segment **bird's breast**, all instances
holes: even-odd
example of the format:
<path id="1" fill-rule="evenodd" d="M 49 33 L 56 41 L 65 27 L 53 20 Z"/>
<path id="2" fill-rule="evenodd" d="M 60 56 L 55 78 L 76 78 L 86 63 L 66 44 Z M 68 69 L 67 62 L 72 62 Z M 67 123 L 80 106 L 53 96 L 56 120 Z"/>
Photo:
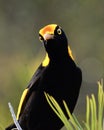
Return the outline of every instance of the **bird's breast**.
<path id="1" fill-rule="evenodd" d="M 68 90 L 69 92 L 70 88 L 72 85 L 74 81 L 74 71 L 69 67 L 71 66 L 61 66 L 63 67 L 59 66 L 53 66 L 51 67 L 47 67 L 47 68 L 44 74 L 43 79 L 43 83 L 41 84 L 44 84 L 44 90 L 51 94 L 58 93 L 59 95 L 63 93 L 65 91 L 67 91 L 69 94 Z"/>

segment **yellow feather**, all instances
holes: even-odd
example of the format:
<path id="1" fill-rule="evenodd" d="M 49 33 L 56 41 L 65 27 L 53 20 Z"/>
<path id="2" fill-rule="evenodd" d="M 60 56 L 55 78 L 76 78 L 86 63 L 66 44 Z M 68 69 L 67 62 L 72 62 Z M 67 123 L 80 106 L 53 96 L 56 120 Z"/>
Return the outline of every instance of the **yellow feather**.
<path id="1" fill-rule="evenodd" d="M 47 53 L 46 54 L 44 61 L 43 59 L 42 66 L 45 67 L 49 64 L 49 62 L 50 60 Z"/>
<path id="2" fill-rule="evenodd" d="M 74 58 L 72 54 L 72 52 L 69 46 L 68 47 L 68 51 L 69 55 L 72 59 L 73 61 L 74 59 Z"/>
<path id="3" fill-rule="evenodd" d="M 50 24 L 52 25 L 48 25 L 44 27 L 41 29 L 40 29 L 39 33 L 41 36 L 45 36 L 43 35 L 47 33 L 50 34 L 54 34 L 54 31 L 57 25 L 55 24 Z"/>
<path id="4" fill-rule="evenodd" d="M 17 115 L 17 119 L 18 121 L 19 117 L 23 103 L 24 100 L 28 92 L 28 89 L 25 89 L 23 92 L 22 96 L 21 97 L 18 109 Z"/>

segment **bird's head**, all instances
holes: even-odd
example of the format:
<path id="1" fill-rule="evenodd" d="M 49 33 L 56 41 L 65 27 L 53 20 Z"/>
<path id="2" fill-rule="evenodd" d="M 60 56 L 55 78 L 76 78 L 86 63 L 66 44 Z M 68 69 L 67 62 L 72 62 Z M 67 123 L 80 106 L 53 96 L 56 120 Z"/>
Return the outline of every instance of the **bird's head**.
<path id="1" fill-rule="evenodd" d="M 50 56 L 55 56 L 55 58 L 58 54 L 59 56 L 61 52 L 61 55 L 68 47 L 66 35 L 65 34 L 61 27 L 56 24 L 51 24 L 49 25 L 48 25 L 44 27 L 41 29 L 40 28 L 39 34 L 39 38 L 42 43 L 44 43 L 45 48 L 47 52 Z"/>
<path id="2" fill-rule="evenodd" d="M 44 44 L 46 51 L 47 51 L 46 56 L 42 64 L 44 65 L 42 66 L 47 66 L 50 60 L 50 58 L 55 59 L 55 58 L 58 59 L 56 58 L 61 59 L 59 58 L 64 59 L 61 57 L 63 57 L 68 54 L 71 58 L 73 60 L 74 60 L 70 47 L 68 45 L 67 39 L 65 34 L 61 27 L 56 24 L 50 24 L 46 26 L 41 29 L 40 29 L 39 33 L 39 37 L 40 41 Z M 48 52 L 48 56 L 47 54 Z"/>

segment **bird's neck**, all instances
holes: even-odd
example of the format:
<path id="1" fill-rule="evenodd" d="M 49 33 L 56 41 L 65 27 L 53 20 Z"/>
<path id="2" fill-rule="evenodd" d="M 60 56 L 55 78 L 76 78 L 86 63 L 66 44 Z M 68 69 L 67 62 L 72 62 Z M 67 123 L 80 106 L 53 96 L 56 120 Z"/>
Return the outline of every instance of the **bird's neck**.
<path id="1" fill-rule="evenodd" d="M 54 64 L 60 63 L 59 64 L 63 63 L 62 64 L 67 62 L 65 61 L 70 61 L 70 62 L 74 61 L 74 59 L 70 48 L 68 45 L 68 48 L 63 52 L 58 55 L 53 54 L 55 55 L 49 55 L 47 52 L 45 58 L 42 63 L 42 66 L 46 67 L 46 66 L 50 64 L 48 63 L 53 63 L 51 64 L 55 63 Z"/>
<path id="2" fill-rule="evenodd" d="M 48 54 L 50 61 L 50 62 L 54 63 L 52 62 L 57 63 L 63 63 L 70 59 L 72 59 L 69 53 L 68 48 L 65 49 L 61 52 L 54 54 L 56 53 L 52 53 L 52 55 L 50 55 Z"/>

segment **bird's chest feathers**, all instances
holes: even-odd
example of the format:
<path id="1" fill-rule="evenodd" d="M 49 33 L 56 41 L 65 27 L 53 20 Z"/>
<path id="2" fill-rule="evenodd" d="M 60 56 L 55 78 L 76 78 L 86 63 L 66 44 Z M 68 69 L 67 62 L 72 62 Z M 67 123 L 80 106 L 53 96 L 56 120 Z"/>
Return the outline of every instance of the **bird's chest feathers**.
<path id="1" fill-rule="evenodd" d="M 55 65 L 47 67 L 46 71 L 44 75 L 44 83 L 46 86 L 46 88 L 54 89 L 55 88 L 63 88 L 64 86 L 68 86 L 71 79 L 72 73 L 72 69 L 71 71 L 70 66 L 63 64 L 57 64 L 59 65 Z"/>

